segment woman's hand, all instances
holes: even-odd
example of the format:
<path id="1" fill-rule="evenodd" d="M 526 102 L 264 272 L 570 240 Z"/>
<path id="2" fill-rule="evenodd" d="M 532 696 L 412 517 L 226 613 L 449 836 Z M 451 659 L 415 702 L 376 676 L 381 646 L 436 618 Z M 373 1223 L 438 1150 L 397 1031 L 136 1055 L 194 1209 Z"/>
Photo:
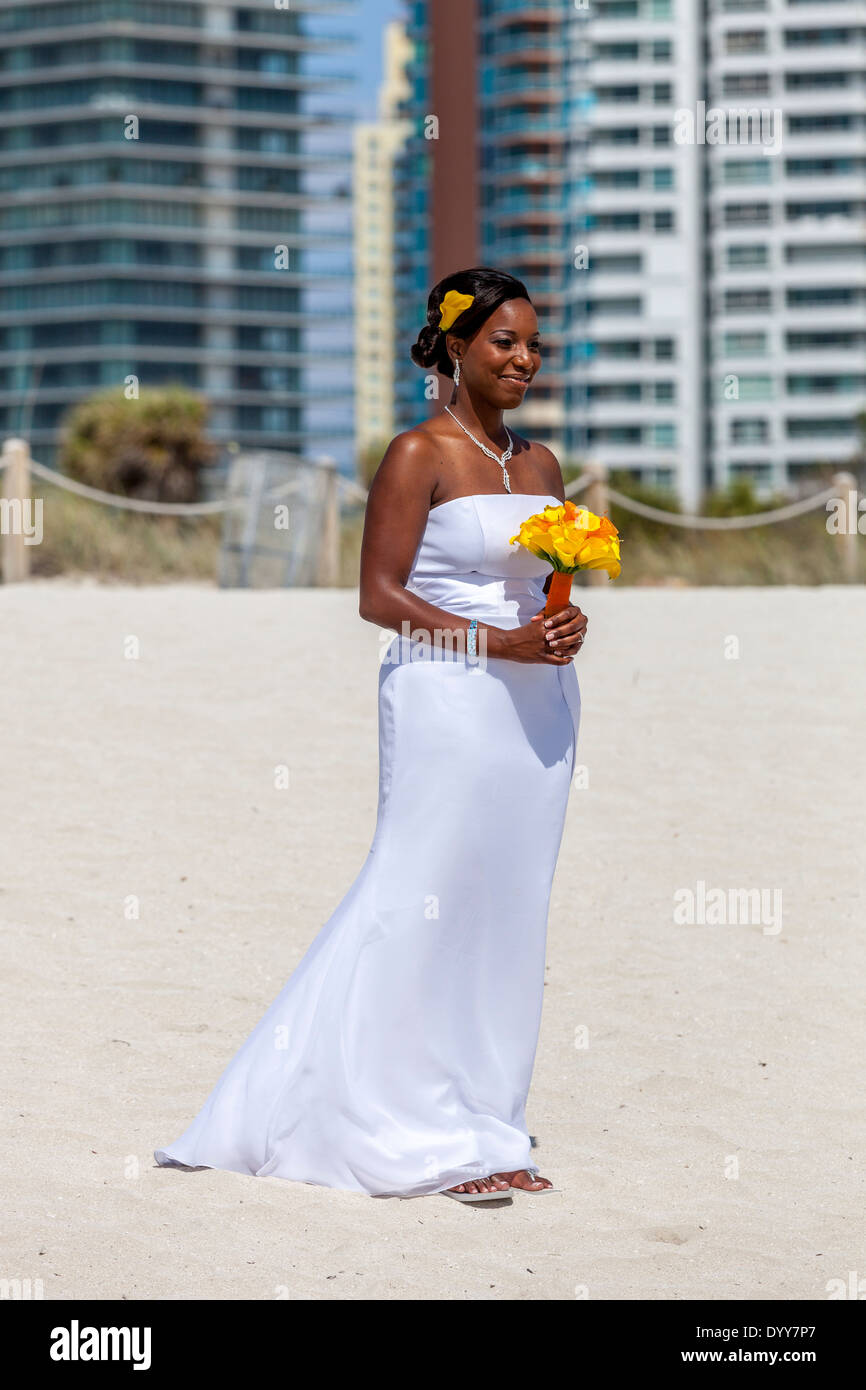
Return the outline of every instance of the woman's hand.
<path id="1" fill-rule="evenodd" d="M 513 629 L 498 630 L 494 647 L 492 643 L 488 644 L 488 655 L 523 662 L 562 665 L 569 664 L 584 643 L 588 620 L 579 608 L 573 605 L 569 605 L 547 619 L 542 612 L 534 616 L 529 623 Z"/>
<path id="2" fill-rule="evenodd" d="M 569 604 L 562 610 L 545 619 L 543 612 L 534 616 L 531 621 L 542 625 L 549 648 L 554 654 L 571 659 L 580 651 L 586 636 L 588 620 L 579 607 Z"/>

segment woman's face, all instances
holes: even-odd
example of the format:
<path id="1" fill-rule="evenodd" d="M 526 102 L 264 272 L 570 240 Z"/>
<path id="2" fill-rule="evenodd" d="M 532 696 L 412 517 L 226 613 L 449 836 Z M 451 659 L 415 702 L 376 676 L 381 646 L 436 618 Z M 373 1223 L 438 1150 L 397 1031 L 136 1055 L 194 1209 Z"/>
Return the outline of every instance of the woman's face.
<path id="1" fill-rule="evenodd" d="M 502 410 L 517 408 L 523 401 L 528 386 L 542 365 L 537 318 L 533 307 L 526 299 L 513 299 L 505 302 L 496 309 L 470 339 L 453 338 L 454 351 L 451 356 L 460 356 L 462 380 L 473 393 L 478 393 L 491 404 Z"/>

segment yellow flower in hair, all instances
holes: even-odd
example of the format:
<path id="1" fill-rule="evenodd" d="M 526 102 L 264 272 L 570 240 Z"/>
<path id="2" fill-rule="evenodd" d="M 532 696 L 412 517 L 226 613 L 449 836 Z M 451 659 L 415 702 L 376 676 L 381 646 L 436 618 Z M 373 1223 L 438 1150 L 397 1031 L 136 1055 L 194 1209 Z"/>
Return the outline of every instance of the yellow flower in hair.
<path id="1" fill-rule="evenodd" d="M 441 313 L 439 327 L 441 331 L 448 331 L 455 321 L 474 301 L 475 296 L 462 294 L 453 289 L 448 291 L 441 301 Z"/>

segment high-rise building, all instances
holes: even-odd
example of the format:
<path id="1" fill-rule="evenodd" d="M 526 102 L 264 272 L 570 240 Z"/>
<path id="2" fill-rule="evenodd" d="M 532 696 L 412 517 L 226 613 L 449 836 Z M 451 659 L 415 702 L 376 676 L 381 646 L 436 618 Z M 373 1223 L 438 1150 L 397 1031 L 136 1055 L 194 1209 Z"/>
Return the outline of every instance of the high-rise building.
<path id="1" fill-rule="evenodd" d="M 573 193 L 583 224 L 571 272 L 568 434 L 571 455 L 676 491 L 688 506 L 696 505 L 705 482 L 703 216 L 701 148 L 695 143 L 675 143 L 676 110 L 695 110 L 702 94 L 701 5 L 694 0 L 599 0 L 587 9 L 578 39 L 583 102 L 580 115 L 586 177 Z"/>
<path id="2" fill-rule="evenodd" d="M 379 119 L 356 124 L 354 135 L 355 396 L 355 427 L 356 457 L 360 460 L 365 450 L 383 443 L 396 433 L 394 370 L 396 355 L 394 274 L 395 254 L 395 228 L 393 186 L 394 160 L 409 134 L 408 123 L 398 118 L 398 108 L 407 95 L 406 67 L 411 51 L 403 24 L 392 22 L 384 30 L 384 74 L 379 96 Z"/>
<path id="3" fill-rule="evenodd" d="M 399 303 L 396 387 L 398 423 L 406 429 L 440 402 L 429 379 L 409 362 L 407 348 L 425 319 L 426 297 L 432 285 L 447 274 L 476 264 L 495 265 L 525 280 L 537 309 L 544 341 L 545 369 L 526 403 L 509 418 L 517 429 L 561 449 L 565 444 L 564 392 L 566 287 L 568 274 L 569 142 L 567 63 L 562 41 L 563 6 L 557 1 L 524 4 L 507 0 L 416 0 L 408 5 L 408 32 L 413 48 L 410 91 L 402 107 L 412 133 L 398 167 L 398 226 L 396 281 Z"/>
<path id="4" fill-rule="evenodd" d="M 52 459 L 61 417 L 72 403 L 96 389 L 135 377 L 142 387 L 164 381 L 183 382 L 204 392 L 212 404 L 211 429 L 218 442 L 351 456 L 351 340 L 332 341 L 345 325 L 351 300 L 349 206 L 348 92 L 352 77 L 333 66 L 355 41 L 342 27 L 356 0 L 247 0 L 233 5 L 196 0 L 0 0 L 0 433 L 26 433 L 38 458 Z"/>
<path id="5" fill-rule="evenodd" d="M 419 299 L 433 281 L 440 220 L 466 219 L 464 265 L 479 258 L 523 277 L 537 305 L 546 347 L 544 371 L 514 419 L 517 427 L 555 448 L 564 463 L 593 462 L 676 492 L 687 508 L 697 507 L 704 490 L 749 475 L 762 490 L 792 488 L 821 465 L 849 460 L 858 445 L 857 417 L 866 409 L 866 33 L 861 0 L 466 0 L 460 43 L 475 63 L 475 81 L 455 83 L 452 102 L 437 96 L 436 74 L 453 60 L 455 38 L 443 23 L 440 3 L 410 5 L 415 52 L 407 113 L 416 125 L 403 166 L 399 283 L 418 323 Z M 444 112 L 462 125 L 462 167 L 477 159 L 477 179 L 458 178 L 436 139 L 425 142 L 421 125 Z M 398 358 L 398 402 L 405 428 L 424 406 L 417 381 Z M 474 207 L 481 227 L 471 255 Z"/>
<path id="6" fill-rule="evenodd" d="M 478 263 L 478 143 L 476 131 L 476 79 L 475 0 L 407 0 L 406 32 L 410 47 L 407 75 L 409 87 L 398 109 L 410 132 L 394 168 L 396 337 L 395 388 L 395 418 L 398 429 L 408 429 L 438 407 L 439 395 L 447 389 L 435 372 L 422 372 L 410 359 L 409 350 L 426 319 L 427 297 L 433 285 L 447 274 Z"/>
<path id="7" fill-rule="evenodd" d="M 861 0 L 713 0 L 707 22 L 707 116 L 708 334 L 711 471 L 717 484 L 746 473 L 775 490 L 793 484 L 823 464 L 843 464 L 858 448 L 857 414 L 866 410 L 866 8 Z M 713 129 L 713 110 L 721 108 L 739 113 L 717 132 Z"/>
<path id="8" fill-rule="evenodd" d="M 576 186 L 572 158 L 571 31 L 561 5 L 478 0 L 478 74 L 480 174 L 481 262 L 505 269 L 527 284 L 538 316 L 543 348 L 543 369 L 522 407 L 508 417 L 516 429 L 562 453 L 567 444 L 565 415 L 567 294 L 570 278 L 569 229 Z"/>

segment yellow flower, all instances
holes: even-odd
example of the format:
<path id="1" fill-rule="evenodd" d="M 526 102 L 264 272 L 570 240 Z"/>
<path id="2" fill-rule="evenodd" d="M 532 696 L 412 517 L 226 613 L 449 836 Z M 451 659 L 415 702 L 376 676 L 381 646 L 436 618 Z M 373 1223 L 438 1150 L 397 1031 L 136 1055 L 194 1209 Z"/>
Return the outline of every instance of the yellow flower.
<path id="1" fill-rule="evenodd" d="M 585 542 L 576 555 L 577 568 L 586 569 L 605 569 L 613 580 L 618 578 L 621 572 L 619 541 L 617 537 L 591 536 Z"/>
<path id="2" fill-rule="evenodd" d="M 441 331 L 447 331 L 464 310 L 468 309 L 474 301 L 475 296 L 462 294 L 453 289 L 448 291 L 441 301 L 441 313 L 439 327 Z"/>
<path id="3" fill-rule="evenodd" d="M 555 571 L 573 573 L 580 569 L 605 569 L 614 580 L 621 572 L 619 538 L 617 530 L 607 517 L 600 517 L 586 509 L 567 501 L 559 506 L 548 506 L 522 523 L 518 535 L 511 538 L 511 543 L 519 543 L 537 557 L 550 563 Z"/>

